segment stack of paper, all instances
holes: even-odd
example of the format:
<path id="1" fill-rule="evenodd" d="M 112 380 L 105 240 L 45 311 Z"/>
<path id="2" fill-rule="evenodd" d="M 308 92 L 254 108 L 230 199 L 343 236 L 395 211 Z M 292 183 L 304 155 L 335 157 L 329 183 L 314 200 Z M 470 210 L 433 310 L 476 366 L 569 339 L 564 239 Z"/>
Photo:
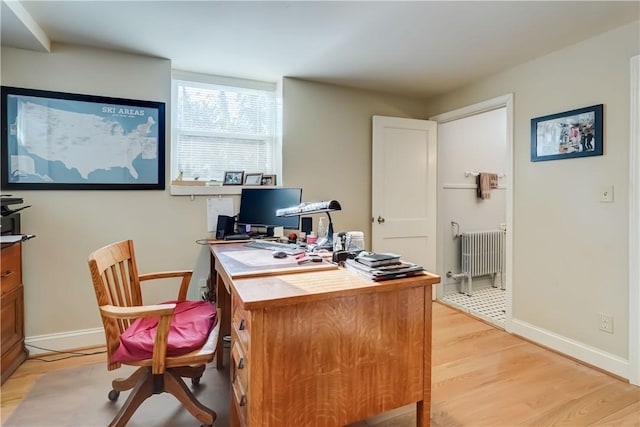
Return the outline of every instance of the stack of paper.
<path id="1" fill-rule="evenodd" d="M 371 280 L 378 281 L 394 279 L 419 275 L 423 274 L 424 268 L 416 264 L 401 261 L 399 255 L 391 254 L 371 254 L 369 253 L 362 256 L 359 256 L 354 259 L 347 259 L 345 262 L 345 267 Z M 375 265 L 367 265 L 372 263 Z"/>
<path id="2" fill-rule="evenodd" d="M 400 255 L 392 253 L 380 253 L 362 252 L 354 259 L 360 263 L 370 267 L 376 267 L 388 265 L 396 264 L 400 262 Z"/>

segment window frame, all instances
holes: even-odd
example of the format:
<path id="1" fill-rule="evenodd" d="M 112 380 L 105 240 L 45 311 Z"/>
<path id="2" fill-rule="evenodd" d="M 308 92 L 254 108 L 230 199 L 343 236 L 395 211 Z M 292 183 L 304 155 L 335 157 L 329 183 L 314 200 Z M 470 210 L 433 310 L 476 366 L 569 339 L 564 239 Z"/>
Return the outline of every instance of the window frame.
<path id="1" fill-rule="evenodd" d="M 176 128 L 177 118 L 177 107 L 173 108 L 177 103 L 177 80 L 188 81 L 196 83 L 221 85 L 260 90 L 273 91 L 275 96 L 275 124 L 273 146 L 273 156 L 272 160 L 274 169 L 272 173 L 278 176 L 278 185 L 282 185 L 282 87 L 281 82 L 269 82 L 195 73 L 177 70 L 172 70 L 171 87 L 171 102 L 170 106 L 171 116 L 170 162 L 169 169 L 171 178 L 170 185 L 170 194 L 178 196 L 185 195 L 193 196 L 198 195 L 229 195 L 240 194 L 243 186 L 218 186 L 208 185 L 205 181 L 201 183 L 190 179 L 178 185 L 175 180 L 179 173 L 177 165 L 177 140 L 178 132 Z"/>

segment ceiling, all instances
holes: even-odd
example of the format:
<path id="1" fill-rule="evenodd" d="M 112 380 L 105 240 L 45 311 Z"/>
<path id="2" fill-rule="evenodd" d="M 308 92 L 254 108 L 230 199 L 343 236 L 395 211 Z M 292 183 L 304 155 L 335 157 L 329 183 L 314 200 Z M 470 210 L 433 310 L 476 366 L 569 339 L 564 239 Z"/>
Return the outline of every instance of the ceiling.
<path id="1" fill-rule="evenodd" d="M 418 1 L 410 2 L 388 1 L 258 1 L 20 1 L 2 0 L 1 43 L 5 46 L 46 51 L 57 43 L 69 43 L 171 59 L 173 69 L 217 75 L 269 81 L 276 81 L 285 76 L 422 98 L 450 91 L 484 77 L 633 21 L 640 19 L 640 2 L 636 1 L 532 1 L 471 1 Z"/>

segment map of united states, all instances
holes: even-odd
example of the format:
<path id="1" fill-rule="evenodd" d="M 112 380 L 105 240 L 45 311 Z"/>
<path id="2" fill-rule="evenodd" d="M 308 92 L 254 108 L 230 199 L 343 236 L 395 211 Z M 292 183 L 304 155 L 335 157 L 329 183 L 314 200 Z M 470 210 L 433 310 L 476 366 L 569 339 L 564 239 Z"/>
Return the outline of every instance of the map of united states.
<path id="1" fill-rule="evenodd" d="M 127 169 L 134 180 L 140 176 L 133 163 L 136 158 L 153 159 L 157 158 L 158 140 L 152 132 L 156 122 L 153 117 L 144 115 L 144 109 L 115 109 L 115 114 L 111 111 L 103 116 L 97 114 L 62 110 L 27 101 L 20 101 L 16 121 L 17 137 L 20 152 L 32 154 L 50 162 L 59 161 L 67 168 L 77 170 L 83 179 L 87 179 L 92 172 L 119 167 Z"/>

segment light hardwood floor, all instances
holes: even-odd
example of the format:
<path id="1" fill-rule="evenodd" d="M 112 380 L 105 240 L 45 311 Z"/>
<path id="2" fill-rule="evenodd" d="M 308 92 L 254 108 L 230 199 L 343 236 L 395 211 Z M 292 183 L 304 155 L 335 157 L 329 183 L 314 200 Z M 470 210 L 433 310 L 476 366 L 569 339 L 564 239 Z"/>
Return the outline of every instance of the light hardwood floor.
<path id="1" fill-rule="evenodd" d="M 514 336 L 449 307 L 436 303 L 434 307 L 433 332 L 432 427 L 457 426 L 607 426 L 640 426 L 640 389 L 627 383 Z M 48 363 L 32 360 L 25 362 L 1 387 L 1 407 L 3 423 L 40 376 L 50 371 L 104 361 L 104 353 Z M 414 407 L 404 407 L 352 425 L 356 426 L 405 427 L 414 425 Z"/>

